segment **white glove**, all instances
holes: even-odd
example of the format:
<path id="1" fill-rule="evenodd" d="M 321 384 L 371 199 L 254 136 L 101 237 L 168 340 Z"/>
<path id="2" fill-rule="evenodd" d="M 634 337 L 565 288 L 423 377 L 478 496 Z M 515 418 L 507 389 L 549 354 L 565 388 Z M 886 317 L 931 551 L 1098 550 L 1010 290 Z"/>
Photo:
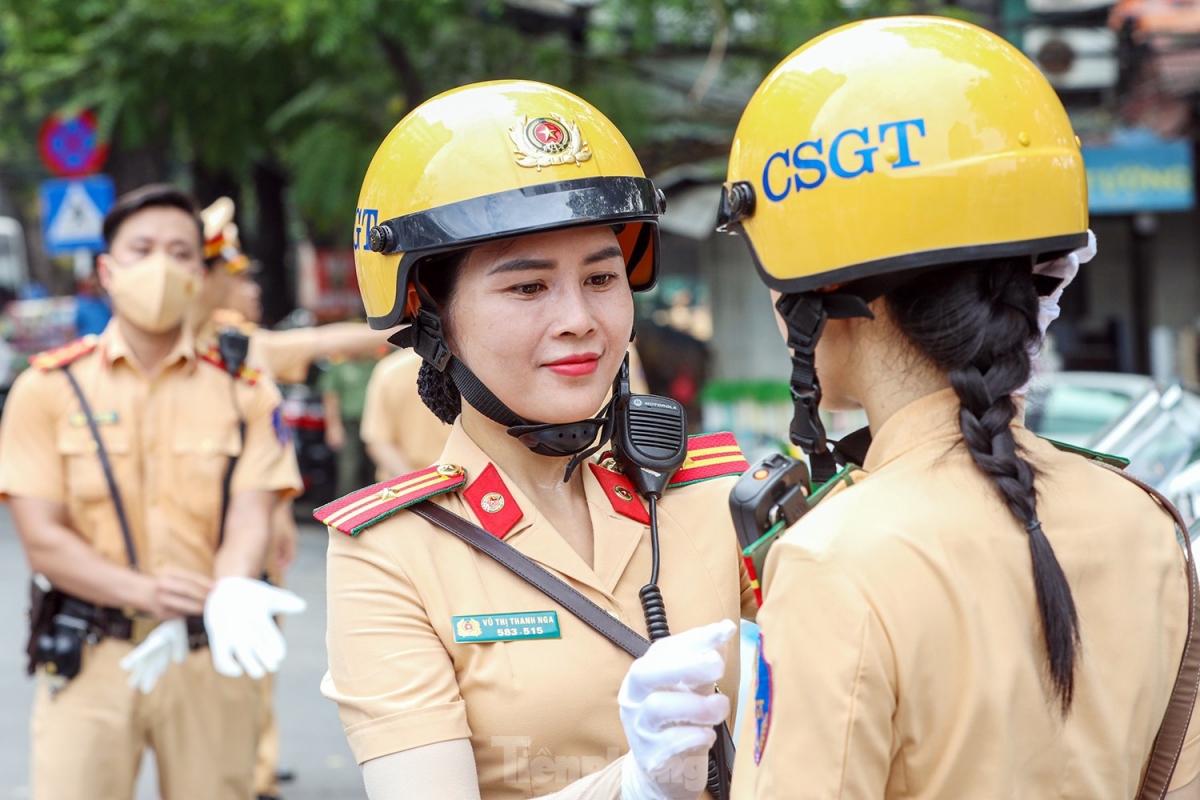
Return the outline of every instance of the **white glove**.
<path id="1" fill-rule="evenodd" d="M 622 800 L 694 800 L 704 791 L 708 770 L 708 751 L 717 737 L 713 727 L 728 719 L 730 699 L 714 692 L 715 682 L 725 674 L 724 646 L 738 629 L 732 621 L 724 620 L 656 641 L 645 655 L 635 661 L 622 682 L 618 697 L 620 716 L 631 751 L 624 760 L 622 780 Z"/>
<path id="2" fill-rule="evenodd" d="M 149 694 L 171 662 L 181 663 L 185 660 L 188 650 L 188 635 L 185 621 L 181 619 L 173 619 L 161 623 L 152 630 L 145 640 L 119 662 L 120 667 L 130 672 L 128 686 Z"/>
<path id="3" fill-rule="evenodd" d="M 277 615 L 303 612 L 306 602 L 295 594 L 260 581 L 241 577 L 227 577 L 218 581 L 206 600 L 204 611 L 204 619 L 214 666 L 220 674 L 235 677 L 245 674 L 256 680 L 268 673 L 277 671 L 287 653 L 284 638 L 272 618 Z"/>

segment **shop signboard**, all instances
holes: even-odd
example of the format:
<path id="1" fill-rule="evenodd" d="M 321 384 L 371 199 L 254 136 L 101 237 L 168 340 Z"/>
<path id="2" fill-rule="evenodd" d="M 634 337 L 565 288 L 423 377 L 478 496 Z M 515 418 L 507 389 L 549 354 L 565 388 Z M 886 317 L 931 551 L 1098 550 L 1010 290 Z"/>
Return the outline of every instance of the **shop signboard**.
<path id="1" fill-rule="evenodd" d="M 1148 212 L 1187 211 L 1195 206 L 1195 196 L 1192 145 L 1188 140 L 1165 140 L 1146 130 L 1115 131 L 1108 143 L 1085 145 L 1082 149 L 1087 174 L 1089 207 L 1092 214 L 1129 214 Z"/>

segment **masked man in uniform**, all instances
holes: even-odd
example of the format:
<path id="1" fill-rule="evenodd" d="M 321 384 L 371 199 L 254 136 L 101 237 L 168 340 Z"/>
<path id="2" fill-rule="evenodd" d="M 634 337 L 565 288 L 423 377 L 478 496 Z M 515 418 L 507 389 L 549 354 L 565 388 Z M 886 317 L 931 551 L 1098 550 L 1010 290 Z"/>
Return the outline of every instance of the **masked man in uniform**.
<path id="1" fill-rule="evenodd" d="M 286 651 L 273 617 L 303 609 L 300 598 L 257 580 L 265 557 L 271 508 L 301 487 L 295 457 L 280 419 L 278 390 L 245 367 L 233 370 L 212 354 L 198 352 L 184 313 L 206 279 L 201 225 L 193 199 L 174 187 L 154 184 L 120 197 L 103 223 L 108 252 L 98 258 L 98 276 L 114 302 L 114 319 L 102 334 L 37 357 L 12 389 L 0 428 L 0 496 L 8 501 L 37 584 L 50 591 L 35 607 L 30 655 L 38 674 L 32 731 L 32 800 L 121 800 L 132 798 L 143 749 L 154 748 L 164 800 L 244 800 L 252 795 L 253 754 L 261 722 L 257 678 L 277 669 Z"/>

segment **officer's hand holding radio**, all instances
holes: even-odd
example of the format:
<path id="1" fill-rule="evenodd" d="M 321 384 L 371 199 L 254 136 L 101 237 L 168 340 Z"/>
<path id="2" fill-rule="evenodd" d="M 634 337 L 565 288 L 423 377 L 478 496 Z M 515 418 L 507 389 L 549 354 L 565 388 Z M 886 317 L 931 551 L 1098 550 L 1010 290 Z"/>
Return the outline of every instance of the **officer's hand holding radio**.
<path id="1" fill-rule="evenodd" d="M 262 581 L 241 577 L 227 577 L 219 580 L 209 596 L 204 609 L 204 620 L 215 669 L 224 676 L 237 677 L 244 673 L 257 680 L 269 672 L 277 671 L 287 653 L 284 639 L 274 621 L 276 615 L 302 612 L 306 607 L 305 601 L 292 592 L 274 587 Z"/>
<path id="2" fill-rule="evenodd" d="M 622 800 L 695 800 L 705 788 L 708 766 L 708 751 L 715 741 L 714 727 L 727 719 L 730 709 L 729 698 L 713 692 L 714 684 L 725 674 L 725 646 L 737 629 L 734 623 L 724 620 L 655 641 L 645 655 L 635 661 L 623 681 L 618 696 L 620 716 L 631 751 L 623 765 Z"/>
<path id="3" fill-rule="evenodd" d="M 187 628 L 184 619 L 176 618 L 162 623 L 155 627 L 141 644 L 124 657 L 119 663 L 120 667 L 131 673 L 127 685 L 148 694 L 171 663 L 183 663 L 189 650 Z"/>

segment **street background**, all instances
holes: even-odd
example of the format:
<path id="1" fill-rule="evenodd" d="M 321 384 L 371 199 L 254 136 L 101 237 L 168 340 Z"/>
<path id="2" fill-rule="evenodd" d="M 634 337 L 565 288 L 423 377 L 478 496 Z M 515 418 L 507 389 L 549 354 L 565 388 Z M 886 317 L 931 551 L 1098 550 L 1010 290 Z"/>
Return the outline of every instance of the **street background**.
<path id="1" fill-rule="evenodd" d="M 326 669 L 325 632 L 324 556 L 326 537 L 324 529 L 314 524 L 301 525 L 298 558 L 288 574 L 288 587 L 305 598 L 309 605 L 306 613 L 286 619 L 288 655 L 278 676 L 276 698 L 282 736 L 281 765 L 297 772 L 297 780 L 284 786 L 284 800 L 355 800 L 365 797 L 359 773 L 344 738 L 334 704 L 319 694 L 319 683 Z M 0 643 L 0 697 L 4 697 L 0 723 L 0 800 L 22 800 L 28 797 L 29 722 L 34 683 L 25 673 L 26 620 L 28 568 L 7 507 L 0 506 Z M 151 757 L 147 754 L 136 800 L 157 800 Z"/>

